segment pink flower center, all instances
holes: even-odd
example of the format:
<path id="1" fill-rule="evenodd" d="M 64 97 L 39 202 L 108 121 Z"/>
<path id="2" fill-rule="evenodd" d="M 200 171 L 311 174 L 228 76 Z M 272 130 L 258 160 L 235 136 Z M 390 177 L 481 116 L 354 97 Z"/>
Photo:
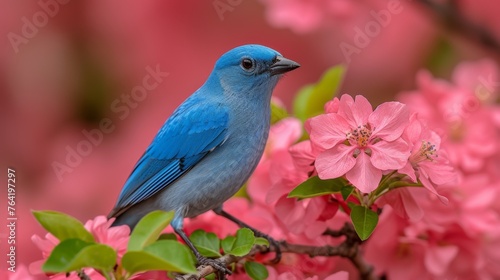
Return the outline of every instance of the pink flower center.
<path id="1" fill-rule="evenodd" d="M 368 125 L 361 125 L 354 129 L 352 130 L 346 134 L 346 137 L 350 144 L 354 146 L 365 147 L 368 143 L 372 134 L 372 132 Z"/>
<path id="2" fill-rule="evenodd" d="M 413 153 L 412 154 L 409 159 L 412 164 L 416 165 L 421 162 L 426 160 L 433 161 L 436 156 L 437 158 L 437 150 L 435 145 L 428 141 L 422 141 L 421 147 L 420 148 L 417 152 Z"/>

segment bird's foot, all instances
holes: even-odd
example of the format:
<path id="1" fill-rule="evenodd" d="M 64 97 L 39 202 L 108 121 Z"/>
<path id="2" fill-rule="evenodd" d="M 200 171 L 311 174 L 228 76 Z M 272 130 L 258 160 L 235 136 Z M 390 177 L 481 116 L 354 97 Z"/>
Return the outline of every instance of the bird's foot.
<path id="1" fill-rule="evenodd" d="M 80 269 L 77 273 L 77 277 L 78 276 L 80 280 L 90 280 L 90 277 L 85 273 L 83 269 L 81 271 Z"/>
<path id="2" fill-rule="evenodd" d="M 268 235 L 266 234 L 264 234 L 258 231 L 256 231 L 254 232 L 256 236 L 264 238 L 269 241 L 269 246 L 266 252 L 266 253 L 269 252 L 273 251 L 275 252 L 275 256 L 271 261 L 271 263 L 276 264 L 280 262 L 282 255 L 280 245 L 280 241 L 276 240 Z"/>
<path id="3" fill-rule="evenodd" d="M 198 256 L 197 259 L 198 265 L 202 265 L 209 266 L 213 267 L 218 272 L 216 274 L 219 280 L 227 279 L 225 277 L 226 274 L 231 275 L 232 271 L 228 269 L 225 263 L 221 261 L 216 259 L 212 259 L 201 256 Z"/>

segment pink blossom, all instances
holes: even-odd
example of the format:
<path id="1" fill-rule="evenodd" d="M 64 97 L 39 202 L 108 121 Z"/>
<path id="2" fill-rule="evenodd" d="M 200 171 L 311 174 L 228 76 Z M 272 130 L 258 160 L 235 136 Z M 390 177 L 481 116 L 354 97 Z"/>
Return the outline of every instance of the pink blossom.
<path id="1" fill-rule="evenodd" d="M 312 143 L 326 150 L 318 155 L 315 164 L 319 177 L 323 179 L 337 178 L 345 174 L 347 179 L 362 192 L 368 193 L 376 189 L 384 171 L 398 169 L 405 165 L 409 154 L 409 147 L 401 136 L 409 121 L 409 114 L 404 104 L 396 102 L 388 102 L 378 106 L 374 112 L 367 99 L 358 95 L 355 100 L 350 96 L 345 94 L 341 97 L 338 112 L 326 114 L 315 117 L 310 120 L 311 130 L 310 134 Z"/>
<path id="2" fill-rule="evenodd" d="M 125 252 L 129 238 L 130 230 L 128 226 L 122 226 L 110 227 L 114 220 L 114 218 L 107 220 L 107 218 L 103 216 L 97 216 L 96 218 L 87 221 L 84 226 L 94 237 L 96 242 L 108 245 L 115 249 L 117 252 L 119 261 Z M 33 242 L 42 252 L 43 260 L 38 261 L 31 263 L 29 269 L 32 274 L 42 274 L 41 266 L 46 260 L 54 248 L 59 242 L 59 240 L 51 234 L 47 233 L 44 239 L 35 234 L 31 237 Z M 91 268 L 85 268 L 83 271 L 92 279 L 105 279 L 105 277 L 95 270 Z M 80 279 L 73 271 L 68 278 L 64 273 L 58 274 L 50 275 L 50 279 L 73 279 L 77 280 Z"/>
<path id="3" fill-rule="evenodd" d="M 498 97 L 498 68 L 488 59 L 476 62 L 465 62 L 457 66 L 453 74 L 453 82 L 434 78 L 428 71 L 421 71 L 417 76 L 418 89 L 416 90 L 402 93 L 399 99 L 406 103 L 410 109 L 428 122 L 429 127 L 435 131 L 445 140 L 441 145 L 448 151 L 450 161 L 465 172 L 476 172 L 482 169 L 487 161 L 499 151 L 500 135 L 496 118 L 498 110 L 493 101 Z"/>
<path id="4" fill-rule="evenodd" d="M 89 220 L 85 223 L 85 227 L 94 237 L 96 242 L 108 245 L 116 249 L 119 258 L 121 258 L 126 251 L 127 245 L 129 240 L 130 230 L 127 226 L 119 226 L 111 227 L 112 223 L 114 222 L 114 218 L 108 220 L 105 216 L 98 216 L 93 220 Z"/>
<path id="5" fill-rule="evenodd" d="M 417 119 L 417 114 L 411 116 L 410 124 L 406 129 L 403 136 L 405 140 L 412 145 L 411 154 L 405 166 L 399 170 L 400 173 L 408 175 L 413 182 L 417 182 L 417 178 L 421 182 L 424 187 L 432 193 L 438 196 L 443 203 L 447 203 L 448 199 L 438 194 L 435 188 L 436 185 L 442 185 L 456 182 L 457 177 L 453 170 L 453 168 L 450 164 L 444 151 L 440 149 L 441 139 L 437 134 L 424 126 L 421 121 Z"/>

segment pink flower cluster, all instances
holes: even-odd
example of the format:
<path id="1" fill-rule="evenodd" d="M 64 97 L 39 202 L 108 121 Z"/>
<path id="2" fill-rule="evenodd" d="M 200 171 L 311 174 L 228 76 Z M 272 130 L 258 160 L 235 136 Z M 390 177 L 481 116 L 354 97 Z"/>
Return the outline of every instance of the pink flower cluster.
<path id="1" fill-rule="evenodd" d="M 460 64 L 454 71 L 451 82 L 433 78 L 429 72 L 421 71 L 417 76 L 418 89 L 401 93 L 400 100 L 405 103 L 429 123 L 430 128 L 438 132 L 445 140 L 442 146 L 448 150 L 451 161 L 464 172 L 472 173 L 487 169 L 495 168 L 493 159 L 497 157 L 500 150 L 500 138 L 498 129 L 500 128 L 500 109 L 497 102 L 499 97 L 500 77 L 495 64 L 487 59 L 475 63 L 469 62 Z"/>
<path id="2" fill-rule="evenodd" d="M 326 113 L 310 119 L 306 124 L 306 128 L 310 135 L 310 141 L 306 144 L 299 143 L 292 149 L 292 153 L 301 165 L 307 164 L 314 167 L 321 179 L 337 178 L 345 175 L 348 181 L 362 193 L 371 193 L 378 188 L 383 175 L 397 172 L 406 176 L 410 184 L 420 182 L 424 187 L 439 197 L 444 203 L 448 200 L 438 194 L 435 187 L 452 182 L 456 178 L 452 168 L 446 158 L 446 154 L 440 148 L 440 138 L 435 132 L 428 130 L 416 114 L 412 114 L 404 104 L 397 102 L 391 102 L 383 103 L 374 110 L 366 98 L 358 95 L 354 99 L 348 95 L 342 95 L 340 99 L 336 98 L 325 105 Z"/>
<path id="3" fill-rule="evenodd" d="M 455 166 L 460 176 L 458 181 L 439 190 L 449 201 L 448 206 L 437 202 L 420 189 L 411 188 L 404 191 L 419 205 L 421 219 L 402 219 L 389 208 L 385 208 L 379 224 L 365 248 L 367 260 L 374 265 L 378 273 L 387 275 L 389 279 L 500 279 L 500 208 L 498 202 L 500 198 L 500 177 L 498 173 L 500 169 L 500 109 L 498 105 L 499 91 L 499 73 L 495 64 L 487 60 L 463 63 L 457 66 L 450 81 L 433 78 L 428 72 L 421 71 L 417 77 L 418 90 L 401 93 L 400 98 L 412 111 L 417 113 L 442 139 L 440 146 L 446 148 L 450 160 Z M 396 199 L 384 195 L 384 199 Z M 384 249 L 384 258 L 379 254 Z M 392 191 L 394 196 L 400 195 Z"/>

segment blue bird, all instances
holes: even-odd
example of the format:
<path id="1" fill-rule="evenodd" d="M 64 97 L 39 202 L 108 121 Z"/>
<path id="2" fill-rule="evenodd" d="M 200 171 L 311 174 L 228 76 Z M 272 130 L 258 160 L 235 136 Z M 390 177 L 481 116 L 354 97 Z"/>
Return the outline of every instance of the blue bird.
<path id="1" fill-rule="evenodd" d="M 282 75 L 301 66 L 268 47 L 257 45 L 244 45 L 230 50 L 219 58 L 205 83 L 177 108 L 160 129 L 150 145 L 139 160 L 125 183 L 114 208 L 108 216 L 117 218 L 113 225 L 126 225 L 133 228 L 142 217 L 153 210 L 176 211 L 171 224 L 175 231 L 190 247 L 201 264 L 211 265 L 218 270 L 230 273 L 228 269 L 214 260 L 201 256 L 182 230 L 184 218 L 191 218 L 210 210 L 234 218 L 222 210 L 222 204 L 236 193 L 248 179 L 256 167 L 263 153 L 270 128 L 270 101 L 273 89 Z"/>

